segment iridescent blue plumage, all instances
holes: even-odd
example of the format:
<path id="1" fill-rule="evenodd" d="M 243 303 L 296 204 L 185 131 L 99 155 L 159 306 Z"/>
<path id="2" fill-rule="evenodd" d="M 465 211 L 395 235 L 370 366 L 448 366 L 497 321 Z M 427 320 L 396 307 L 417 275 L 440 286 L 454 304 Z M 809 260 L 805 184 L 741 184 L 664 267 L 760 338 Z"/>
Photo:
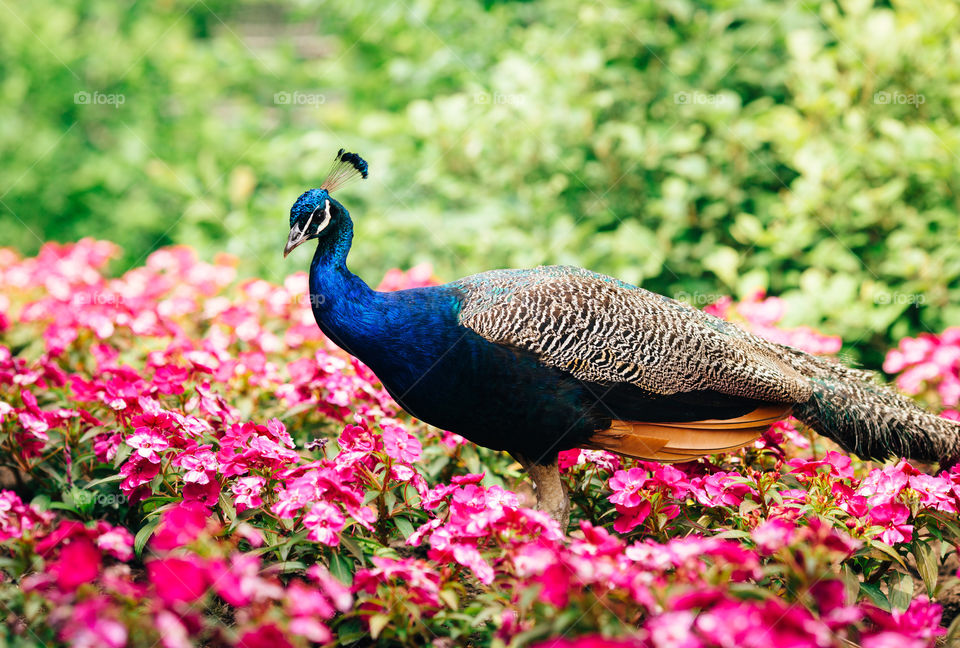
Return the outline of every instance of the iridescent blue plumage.
<path id="1" fill-rule="evenodd" d="M 582 416 L 583 388 L 560 371 L 544 366 L 531 356 L 491 343 L 459 323 L 463 292 L 457 284 L 389 292 L 376 292 L 345 266 L 352 239 L 353 225 L 345 208 L 320 239 L 310 267 L 309 282 L 312 307 L 319 326 L 333 342 L 368 365 L 399 404 L 415 416 L 440 428 L 452 430 L 484 446 L 539 455 L 569 448 L 595 427 L 592 417 Z M 298 202 L 300 212 L 310 212 L 318 208 L 303 197 Z M 517 434 L 534 427 L 542 434 Z"/>
<path id="2" fill-rule="evenodd" d="M 294 226 L 296 222 L 307 217 L 309 213 L 315 210 L 317 205 L 321 205 L 325 202 L 327 195 L 327 191 L 320 189 L 311 189 L 300 196 L 293 205 L 290 211 L 290 227 Z"/>
<path id="3" fill-rule="evenodd" d="M 319 239 L 308 276 L 312 306 L 318 325 L 330 339 L 368 365 L 399 404 L 414 416 L 487 447 L 509 451 L 535 477 L 539 503 L 560 521 L 566 520 L 568 502 L 556 469 L 557 451 L 578 447 L 602 448 L 653 461 L 683 461 L 748 445 L 774 421 L 791 413 L 863 457 L 882 457 L 892 452 L 928 460 L 960 456 L 960 429 L 879 385 L 867 374 L 764 339 L 682 303 L 586 270 L 559 266 L 487 272 L 441 286 L 384 293 L 375 291 L 346 268 L 354 228 L 348 212 L 329 192 L 351 178 L 366 175 L 366 163 L 358 156 L 341 152 L 331 175 L 321 187 L 302 194 L 291 209 L 291 231 L 284 254 L 308 240 Z"/>

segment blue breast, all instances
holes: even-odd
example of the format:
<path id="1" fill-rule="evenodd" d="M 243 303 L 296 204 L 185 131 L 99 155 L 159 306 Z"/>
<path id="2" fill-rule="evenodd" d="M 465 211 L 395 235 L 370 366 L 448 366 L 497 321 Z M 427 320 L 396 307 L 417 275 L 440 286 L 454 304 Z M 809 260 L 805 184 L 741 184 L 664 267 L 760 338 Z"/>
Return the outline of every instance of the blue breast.
<path id="1" fill-rule="evenodd" d="M 478 444 L 497 449 L 516 450 L 539 456 L 546 445 L 559 449 L 574 447 L 599 425 L 591 416 L 585 416 L 583 386 L 567 374 L 544 365 L 528 353 L 493 344 L 458 323 L 463 294 L 457 284 L 384 293 L 374 291 L 347 270 L 328 269 L 312 271 L 310 281 L 316 319 L 329 338 L 370 367 L 394 399 L 412 415 L 435 426 L 456 432 Z"/>

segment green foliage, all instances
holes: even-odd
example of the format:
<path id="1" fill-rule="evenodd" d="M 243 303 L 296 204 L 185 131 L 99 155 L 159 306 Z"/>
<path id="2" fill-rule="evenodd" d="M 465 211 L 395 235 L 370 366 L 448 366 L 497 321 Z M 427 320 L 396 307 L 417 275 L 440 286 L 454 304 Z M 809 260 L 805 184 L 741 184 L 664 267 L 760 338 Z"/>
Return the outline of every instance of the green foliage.
<path id="1" fill-rule="evenodd" d="M 903 336 L 960 322 L 960 179 L 955 171 L 960 150 L 958 5 L 942 0 L 811 2 L 602 2 L 330 2 L 314 3 L 140 2 L 130 7 L 97 0 L 0 5 L 0 240 L 32 253 L 44 239 L 112 238 L 126 250 L 121 272 L 160 245 L 179 242 L 240 256 L 242 272 L 277 277 L 306 265 L 307 251 L 282 265 L 287 208 L 301 191 L 320 182 L 337 147 L 363 152 L 371 164 L 371 179 L 343 193 L 358 223 L 353 266 L 368 277 L 428 259 L 446 279 L 494 267 L 560 263 L 583 265 L 703 305 L 718 295 L 765 288 L 790 300 L 793 320 L 842 336 L 861 360 L 878 365 L 878 353 Z M 76 103 L 77 92 L 89 92 L 90 103 Z"/>

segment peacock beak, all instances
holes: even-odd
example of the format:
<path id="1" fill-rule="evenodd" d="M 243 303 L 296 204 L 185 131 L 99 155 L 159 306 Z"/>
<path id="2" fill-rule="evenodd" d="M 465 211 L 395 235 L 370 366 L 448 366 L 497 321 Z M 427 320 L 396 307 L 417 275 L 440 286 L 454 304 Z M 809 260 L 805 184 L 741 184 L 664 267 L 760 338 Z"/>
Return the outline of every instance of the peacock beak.
<path id="1" fill-rule="evenodd" d="M 291 251 L 308 240 L 307 231 L 306 227 L 302 231 L 295 226 L 290 231 L 289 237 L 284 249 L 283 254 L 285 259 Z"/>

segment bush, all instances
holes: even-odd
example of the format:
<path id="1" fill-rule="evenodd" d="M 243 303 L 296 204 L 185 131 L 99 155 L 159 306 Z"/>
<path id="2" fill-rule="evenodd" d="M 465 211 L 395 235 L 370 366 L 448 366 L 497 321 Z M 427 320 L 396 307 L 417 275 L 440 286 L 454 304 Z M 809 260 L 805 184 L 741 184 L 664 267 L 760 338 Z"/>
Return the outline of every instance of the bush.
<path id="1" fill-rule="evenodd" d="M 302 189 L 319 184 L 337 147 L 359 150 L 371 160 L 371 180 L 346 195 L 359 224 L 354 266 L 369 275 L 430 260 L 445 279 L 496 267 L 569 261 L 705 305 L 723 293 L 746 297 L 759 287 L 788 300 L 791 324 L 811 324 L 848 341 L 846 352 L 874 367 L 900 337 L 943 329 L 960 318 L 960 258 L 955 161 L 960 144 L 955 76 L 958 65 L 957 5 L 947 2 L 813 2 L 787 6 L 773 0 L 739 3 L 629 2 L 583 5 L 555 0 L 524 3 L 349 3 L 139 3 L 129 8 L 98 0 L 46 1 L 4 7 L 0 27 L 0 177 L 3 239 L 33 253 L 42 241 L 97 236 L 119 241 L 124 251 L 115 273 L 137 265 L 156 247 L 178 241 L 198 247 L 206 259 L 222 250 L 241 257 L 241 274 L 279 279 L 286 210 Z"/>
<path id="2" fill-rule="evenodd" d="M 420 423 L 400 413 L 368 369 L 331 346 L 311 319 L 303 272 L 275 285 L 260 279 L 236 281 L 236 259 L 223 256 L 207 264 L 186 247 L 162 249 L 115 280 L 102 273 L 116 245 L 86 240 L 74 245 L 47 244 L 35 259 L 0 250 L 0 478 L 0 599 L 6 618 L 0 636 L 6 645 L 296 646 L 359 642 L 372 645 L 727 646 L 928 646 L 942 633 L 940 604 L 957 585 L 949 561 L 959 539 L 960 471 L 927 476 L 905 461 L 877 467 L 828 450 L 789 420 L 775 425 L 756 445 L 736 453 L 674 466 L 625 460 L 596 451 L 566 451 L 560 460 L 575 506 L 570 530 L 529 507 L 529 490 L 511 459 Z M 904 341 L 888 362 L 934 404 L 955 399 L 960 363 L 960 338 L 954 328 L 937 337 Z M 714 310 L 760 332 L 822 351 L 839 347 L 839 340 L 809 330 L 780 327 L 784 302 L 756 295 L 744 303 L 720 302 Z M 389 288 L 429 281 L 423 268 L 413 275 L 390 273 Z"/>

